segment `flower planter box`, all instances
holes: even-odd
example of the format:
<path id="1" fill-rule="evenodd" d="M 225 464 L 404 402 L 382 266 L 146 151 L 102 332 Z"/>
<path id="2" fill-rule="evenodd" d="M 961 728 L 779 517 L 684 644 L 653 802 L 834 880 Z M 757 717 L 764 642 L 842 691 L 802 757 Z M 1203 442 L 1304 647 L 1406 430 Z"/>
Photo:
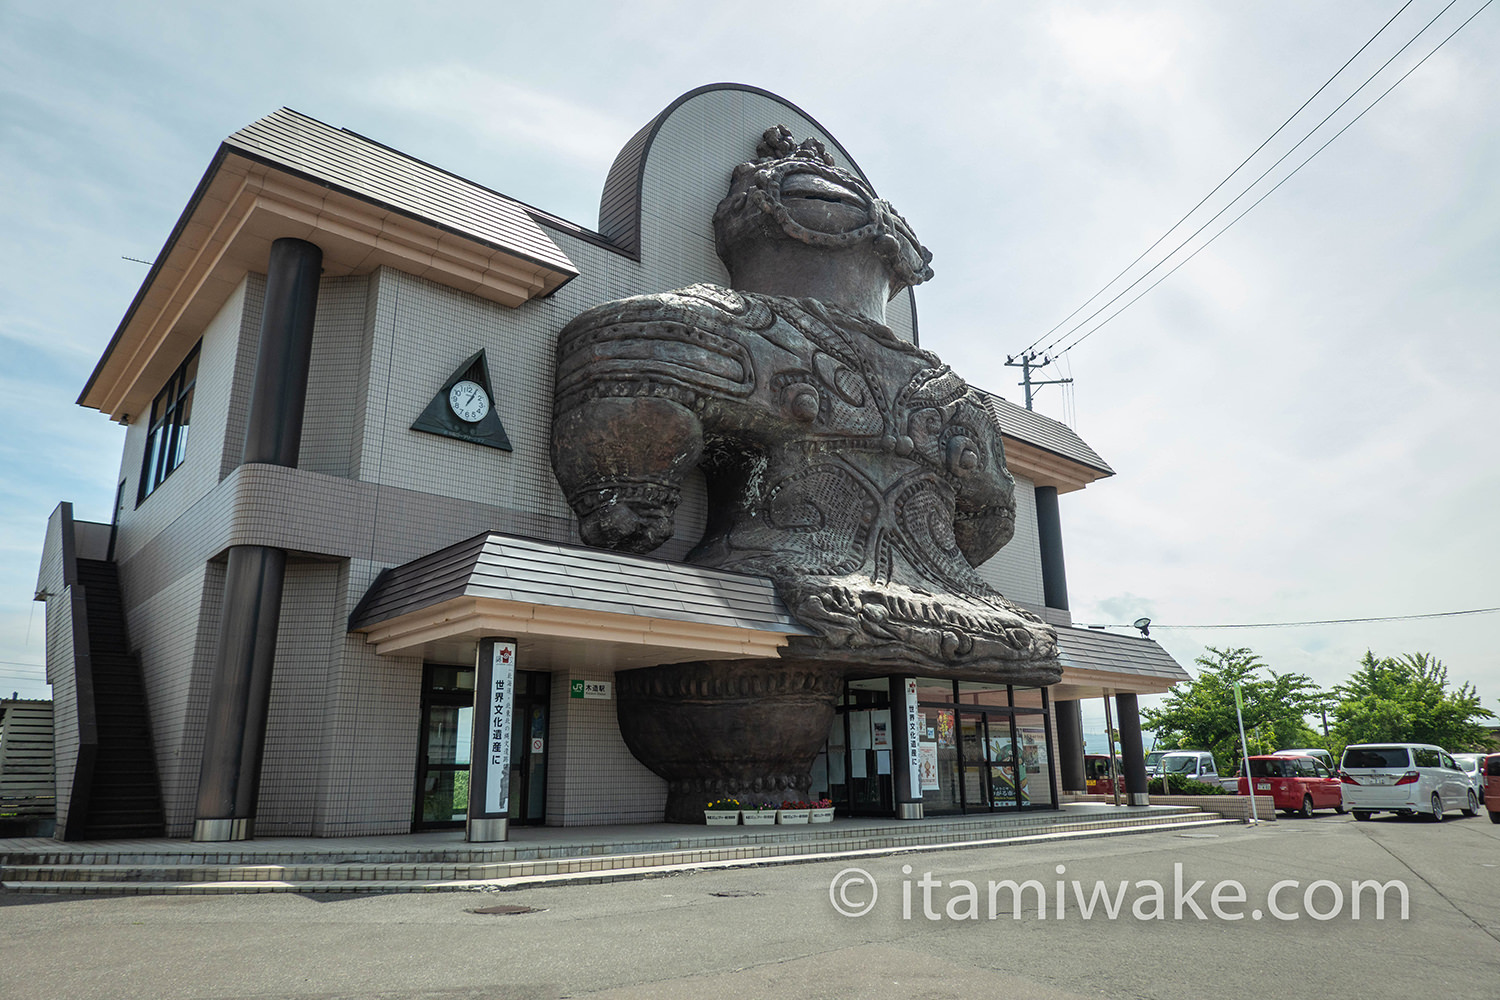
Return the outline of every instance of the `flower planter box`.
<path id="1" fill-rule="evenodd" d="M 744 826 L 753 826 L 774 825 L 776 821 L 777 810 L 746 810 L 742 812 Z"/>
<path id="2" fill-rule="evenodd" d="M 811 810 L 806 809 L 794 810 L 781 809 L 777 811 L 777 823 L 783 825 L 808 824 Z"/>
<path id="3" fill-rule="evenodd" d="M 738 825 L 740 816 L 740 810 L 705 810 L 704 813 L 706 826 L 715 826 Z"/>
<path id="4" fill-rule="evenodd" d="M 815 808 L 810 811 L 809 823 L 820 823 L 831 823 L 834 815 L 834 807 L 828 807 L 826 808 Z"/>

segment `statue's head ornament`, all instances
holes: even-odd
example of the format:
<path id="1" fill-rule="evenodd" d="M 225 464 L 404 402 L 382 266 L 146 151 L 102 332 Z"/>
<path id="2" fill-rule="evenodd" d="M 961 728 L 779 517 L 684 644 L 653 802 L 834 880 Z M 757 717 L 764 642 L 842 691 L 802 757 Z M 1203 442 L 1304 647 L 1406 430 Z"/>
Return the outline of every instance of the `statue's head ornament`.
<path id="1" fill-rule="evenodd" d="M 742 246 L 768 239 L 786 238 L 811 246 L 831 250 L 855 249 L 866 245 L 883 260 L 890 277 L 890 294 L 932 278 L 932 253 L 920 244 L 908 223 L 861 179 L 839 166 L 820 140 L 809 138 L 797 143 L 788 127 L 778 125 L 765 130 L 756 148 L 757 158 L 734 168 L 729 194 L 719 203 L 713 219 L 718 253 L 733 273 L 736 256 Z"/>

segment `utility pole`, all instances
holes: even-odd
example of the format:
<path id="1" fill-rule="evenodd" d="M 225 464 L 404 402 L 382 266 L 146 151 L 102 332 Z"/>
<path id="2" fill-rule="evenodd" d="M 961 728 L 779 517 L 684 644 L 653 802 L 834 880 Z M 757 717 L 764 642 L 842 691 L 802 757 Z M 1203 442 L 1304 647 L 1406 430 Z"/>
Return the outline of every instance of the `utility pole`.
<path id="1" fill-rule="evenodd" d="M 1056 384 L 1069 384 L 1073 382 L 1072 378 L 1049 380 L 1033 380 L 1032 375 L 1032 368 L 1040 370 L 1050 364 L 1052 360 L 1049 356 L 1039 354 L 1034 350 L 1021 355 L 1018 359 L 1013 356 L 1007 356 L 1005 366 L 1022 368 L 1023 380 L 1020 384 L 1024 389 L 1025 408 L 1029 411 L 1033 409 L 1034 387 Z"/>

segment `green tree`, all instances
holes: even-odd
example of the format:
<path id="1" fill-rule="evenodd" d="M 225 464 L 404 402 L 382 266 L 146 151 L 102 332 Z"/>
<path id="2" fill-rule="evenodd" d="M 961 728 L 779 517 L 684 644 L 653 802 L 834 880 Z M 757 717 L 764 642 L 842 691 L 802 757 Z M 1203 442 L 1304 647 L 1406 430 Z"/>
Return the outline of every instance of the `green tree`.
<path id="1" fill-rule="evenodd" d="M 1431 743 L 1453 751 L 1489 749 L 1490 733 L 1481 720 L 1494 718 L 1494 713 L 1482 707 L 1474 687 L 1468 683 L 1449 691 L 1447 668 L 1435 657 L 1427 653 L 1404 654 L 1396 658 L 1378 658 L 1368 649 L 1356 672 L 1345 683 L 1335 686 L 1334 735 L 1346 744 L 1378 742 L 1410 742 Z"/>
<path id="2" fill-rule="evenodd" d="M 1236 682 L 1241 685 L 1247 741 L 1251 755 L 1293 747 L 1321 745 L 1321 738 L 1307 726 L 1305 716 L 1315 711 L 1325 695 L 1306 674 L 1274 672 L 1249 648 L 1220 649 L 1208 646 L 1207 653 L 1194 661 L 1201 668 L 1195 680 L 1175 686 L 1159 708 L 1142 711 L 1143 722 L 1157 733 L 1159 748 L 1207 749 L 1213 752 L 1223 772 L 1232 775 L 1239 766 L 1241 755 L 1233 689 Z"/>

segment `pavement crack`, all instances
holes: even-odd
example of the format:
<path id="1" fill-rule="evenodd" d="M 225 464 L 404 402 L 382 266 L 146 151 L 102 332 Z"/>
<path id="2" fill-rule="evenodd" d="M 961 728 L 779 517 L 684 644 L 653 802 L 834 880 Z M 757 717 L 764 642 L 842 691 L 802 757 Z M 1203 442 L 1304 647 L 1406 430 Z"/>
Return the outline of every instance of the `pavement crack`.
<path id="1" fill-rule="evenodd" d="M 1373 844 L 1379 847 L 1431 890 L 1454 910 L 1465 918 L 1480 931 L 1500 943 L 1500 936 L 1480 922 L 1406 861 L 1374 836 L 1367 830 L 1357 824 L 1354 827 Z"/>

